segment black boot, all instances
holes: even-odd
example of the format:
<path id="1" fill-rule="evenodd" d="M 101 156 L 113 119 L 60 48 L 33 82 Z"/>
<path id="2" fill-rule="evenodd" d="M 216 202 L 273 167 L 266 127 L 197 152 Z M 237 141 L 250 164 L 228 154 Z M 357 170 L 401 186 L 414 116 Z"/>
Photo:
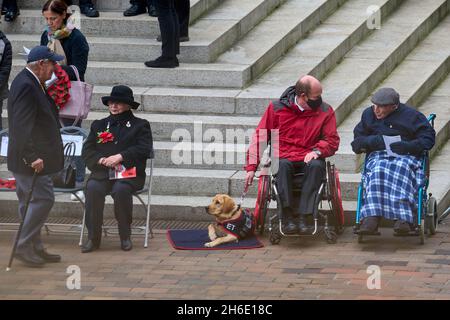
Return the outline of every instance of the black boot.
<path id="1" fill-rule="evenodd" d="M 398 233 L 399 234 L 407 234 L 411 231 L 411 227 L 409 223 L 407 221 L 401 220 L 397 220 L 395 223 L 394 228 L 394 232 Z"/>
<path id="2" fill-rule="evenodd" d="M 291 208 L 287 207 L 285 208 L 283 208 L 283 220 L 284 224 L 283 227 L 283 232 L 286 234 L 296 234 L 298 231 L 297 224 L 293 221 L 292 210 Z"/>
<path id="3" fill-rule="evenodd" d="M 133 4 L 131 7 L 124 11 L 123 15 L 128 17 L 133 16 L 135 16 L 141 14 L 146 13 L 146 8 L 138 5 L 137 4 Z"/>
<path id="4" fill-rule="evenodd" d="M 132 243 L 130 238 L 128 238 L 124 240 L 121 240 L 121 249 L 124 251 L 130 251 L 132 248 Z"/>
<path id="5" fill-rule="evenodd" d="M 145 64 L 147 67 L 158 68 L 174 68 L 179 66 L 179 63 L 177 58 L 176 57 L 172 58 L 169 58 L 163 57 L 162 56 L 158 58 L 157 59 L 145 62 Z"/>
<path id="6" fill-rule="evenodd" d="M 89 239 L 82 247 L 81 250 L 82 253 L 88 253 L 98 249 L 99 247 L 99 243 L 94 242 L 94 241 Z"/>

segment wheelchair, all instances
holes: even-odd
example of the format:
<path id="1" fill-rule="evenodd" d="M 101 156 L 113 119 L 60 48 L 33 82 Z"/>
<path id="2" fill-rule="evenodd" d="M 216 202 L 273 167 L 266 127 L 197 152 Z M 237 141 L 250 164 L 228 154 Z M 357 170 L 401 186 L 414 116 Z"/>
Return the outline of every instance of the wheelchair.
<path id="1" fill-rule="evenodd" d="M 339 173 L 334 164 L 326 160 L 326 174 L 315 197 L 315 202 L 313 216 L 314 231 L 313 229 L 310 234 L 286 234 L 283 230 L 284 222 L 281 201 L 277 188 L 276 179 L 276 175 L 272 173 L 271 163 L 270 158 L 261 161 L 263 163 L 258 180 L 258 191 L 254 214 L 256 225 L 256 230 L 261 235 L 265 232 L 266 226 L 266 219 L 268 224 L 269 239 L 272 245 L 278 245 L 283 237 L 306 237 L 316 236 L 322 232 L 324 233 L 326 242 L 330 244 L 336 243 L 338 235 L 342 234 L 344 230 L 344 212 L 342 204 L 341 192 L 339 178 Z M 295 173 L 293 181 L 293 190 L 295 198 L 299 199 L 304 173 Z M 322 201 L 327 201 L 330 209 L 326 211 L 322 210 Z M 272 201 L 276 202 L 277 207 L 275 211 L 268 210 Z"/>
<path id="2" fill-rule="evenodd" d="M 421 162 L 422 162 L 422 169 L 425 174 L 425 180 L 422 186 L 420 186 L 417 193 L 418 209 L 413 212 L 414 220 L 410 233 L 394 233 L 394 236 L 418 236 L 420 245 L 425 244 L 425 235 L 434 235 L 439 221 L 437 211 L 437 200 L 430 192 L 428 195 L 427 190 L 429 185 L 430 171 L 430 166 L 429 151 L 424 151 Z M 365 236 L 378 236 L 382 234 L 378 231 L 370 234 L 365 234 L 363 235 L 359 233 L 360 225 L 360 216 L 361 208 L 364 204 L 365 188 L 362 178 L 358 188 L 357 206 L 354 232 L 358 237 L 358 243 L 363 243 Z M 433 128 L 436 115 L 432 114 L 427 118 Z M 366 172 L 367 156 L 366 156 L 362 172 L 362 177 L 364 177 Z"/>

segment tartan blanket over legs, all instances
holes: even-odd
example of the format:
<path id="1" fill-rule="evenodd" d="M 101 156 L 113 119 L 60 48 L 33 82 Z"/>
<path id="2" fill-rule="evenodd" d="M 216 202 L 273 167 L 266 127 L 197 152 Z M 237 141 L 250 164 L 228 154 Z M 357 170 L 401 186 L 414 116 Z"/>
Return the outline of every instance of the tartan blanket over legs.
<path id="1" fill-rule="evenodd" d="M 384 151 L 380 151 L 372 152 L 366 162 L 366 172 L 362 179 L 365 191 L 365 195 L 364 202 L 361 209 L 361 218 L 372 216 L 381 216 L 386 219 L 395 220 L 403 220 L 412 223 L 414 222 L 413 212 L 417 211 L 418 199 L 418 191 L 425 181 L 425 175 L 421 167 L 421 160 L 414 156 L 391 157 Z"/>

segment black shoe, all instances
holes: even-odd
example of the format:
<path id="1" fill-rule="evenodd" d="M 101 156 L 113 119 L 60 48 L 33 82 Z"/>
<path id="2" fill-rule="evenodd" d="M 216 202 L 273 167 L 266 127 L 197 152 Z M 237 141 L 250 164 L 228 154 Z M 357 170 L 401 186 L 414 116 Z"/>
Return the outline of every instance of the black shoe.
<path id="1" fill-rule="evenodd" d="M 123 15 L 128 17 L 133 16 L 134 16 L 141 14 L 146 13 L 146 11 L 145 7 L 140 6 L 136 4 L 133 4 L 131 7 L 124 11 Z"/>
<path id="2" fill-rule="evenodd" d="M 61 261 L 61 256 L 56 254 L 52 254 L 48 253 L 45 249 L 41 250 L 36 250 L 35 248 L 35 253 L 46 262 L 53 263 L 57 263 Z"/>
<path id="3" fill-rule="evenodd" d="M 190 41 L 190 40 L 189 36 L 180 36 L 179 41 L 180 42 L 186 42 Z M 162 40 L 161 35 L 158 35 L 156 39 L 159 42 L 163 41 Z"/>
<path id="4" fill-rule="evenodd" d="M 372 217 L 367 217 L 364 219 L 363 220 L 358 233 L 361 234 L 366 234 L 368 235 L 376 233 L 378 230 L 379 217 L 371 216 Z"/>
<path id="5" fill-rule="evenodd" d="M 410 224 L 406 221 L 402 220 L 397 220 L 395 223 L 394 228 L 394 232 L 398 233 L 399 234 L 408 234 L 411 230 Z"/>
<path id="6" fill-rule="evenodd" d="M 99 11 L 95 9 L 96 8 L 92 5 L 88 6 L 82 6 L 80 9 L 81 13 L 86 15 L 88 17 L 99 17 Z"/>
<path id="7" fill-rule="evenodd" d="M 306 224 L 305 216 L 304 215 L 300 215 L 298 227 L 298 230 L 299 234 L 307 234 L 309 233 L 309 229 Z"/>
<path id="8" fill-rule="evenodd" d="M 98 249 L 100 245 L 93 242 L 95 241 L 89 240 L 82 246 L 81 251 L 83 253 L 88 253 Z"/>
<path id="9" fill-rule="evenodd" d="M 14 257 L 18 260 L 25 264 L 26 266 L 35 268 L 39 268 L 44 266 L 46 261 L 33 252 L 28 254 L 22 253 L 16 253 Z"/>
<path id="10" fill-rule="evenodd" d="M 4 18 L 6 22 L 13 22 L 17 17 L 18 16 L 20 15 L 20 11 L 7 11 L 5 14 L 5 18 Z"/>
<path id="11" fill-rule="evenodd" d="M 144 63 L 147 67 L 158 68 L 174 68 L 179 66 L 179 62 L 177 58 L 166 58 L 160 57 L 154 60 L 148 61 Z"/>
<path id="12" fill-rule="evenodd" d="M 298 229 L 297 225 L 293 222 L 291 221 L 287 221 L 284 226 L 283 231 L 286 234 L 294 234 L 298 233 Z"/>
<path id="13" fill-rule="evenodd" d="M 2 7 L 1 10 L 1 15 L 5 15 L 7 11 L 6 8 Z"/>
<path id="14" fill-rule="evenodd" d="M 132 243 L 130 238 L 123 240 L 121 240 L 121 249 L 124 251 L 130 251 L 132 248 Z"/>

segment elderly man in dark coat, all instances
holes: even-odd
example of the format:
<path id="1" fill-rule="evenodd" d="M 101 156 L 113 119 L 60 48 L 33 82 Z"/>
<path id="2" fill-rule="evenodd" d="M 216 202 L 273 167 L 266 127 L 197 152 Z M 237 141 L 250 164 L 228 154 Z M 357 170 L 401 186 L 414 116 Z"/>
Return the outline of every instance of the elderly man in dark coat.
<path id="1" fill-rule="evenodd" d="M 38 174 L 32 196 L 17 246 L 16 258 L 31 267 L 41 267 L 47 262 L 59 262 L 61 258 L 59 255 L 51 255 L 44 248 L 40 236 L 40 232 L 54 203 L 53 185 L 50 175 L 60 171 L 63 167 L 63 147 L 59 129 L 59 125 L 56 106 L 51 98 L 46 92 L 44 84 L 52 75 L 56 61 L 61 61 L 63 57 L 54 53 L 44 46 L 39 46 L 32 49 L 29 54 L 26 68 L 20 72 L 11 84 L 8 106 L 9 137 L 7 161 L 8 168 L 13 174 L 16 180 L 16 191 L 19 202 L 19 213 L 23 218 L 26 199 L 32 183 L 34 172 Z"/>
<path id="2" fill-rule="evenodd" d="M 393 88 L 382 88 L 373 95 L 372 100 L 373 105 L 363 112 L 361 120 L 354 129 L 354 140 L 351 144 L 355 153 L 367 153 L 365 173 L 363 179 L 366 195 L 361 211 L 362 224 L 359 230 L 359 234 L 371 234 L 376 232 L 381 218 L 396 220 L 394 230 L 399 233 L 408 233 L 413 222 L 413 213 L 417 208 L 417 192 L 424 180 L 424 173 L 421 167 L 421 156 L 425 150 L 430 150 L 435 142 L 435 132 L 425 116 L 416 110 L 400 102 L 399 94 Z M 394 136 L 398 141 L 393 142 L 389 141 Z"/>

